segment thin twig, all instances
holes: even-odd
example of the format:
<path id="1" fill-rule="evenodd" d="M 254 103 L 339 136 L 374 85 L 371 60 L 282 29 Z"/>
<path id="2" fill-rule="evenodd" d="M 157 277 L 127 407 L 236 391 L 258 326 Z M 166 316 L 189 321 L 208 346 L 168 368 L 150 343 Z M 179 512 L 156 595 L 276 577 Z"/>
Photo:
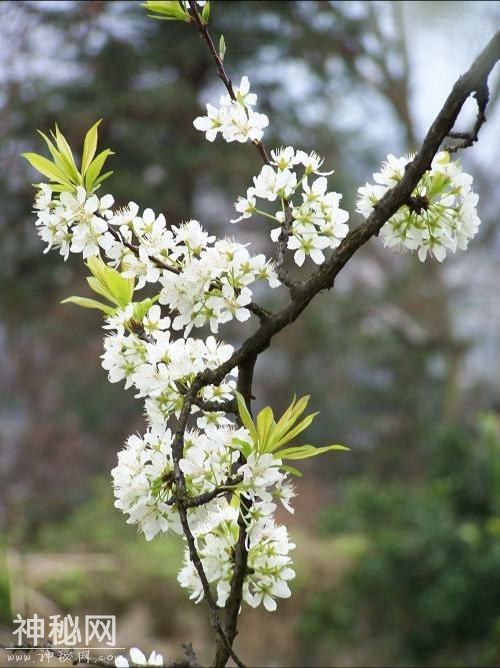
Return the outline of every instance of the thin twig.
<path id="1" fill-rule="evenodd" d="M 228 478 L 225 483 L 216 487 L 212 490 L 201 494 L 195 497 L 186 497 L 182 499 L 182 504 L 186 509 L 202 506 L 200 505 L 205 505 L 219 496 L 227 494 L 233 491 L 234 487 L 238 485 L 243 479 L 243 475 L 239 475 L 232 478 Z M 167 505 L 174 505 L 178 502 L 176 498 L 171 498 L 164 503 Z"/>
<path id="2" fill-rule="evenodd" d="M 207 25 L 200 15 L 196 0 L 189 0 L 189 4 L 192 16 L 200 34 L 206 43 L 216 65 L 218 74 L 227 90 L 230 97 L 235 102 L 236 98 L 231 80 L 226 71 L 223 63 L 214 44 L 208 29 Z M 270 164 L 270 161 L 267 150 L 263 142 L 255 139 L 253 143 L 257 148 L 264 164 Z"/>
<path id="3" fill-rule="evenodd" d="M 108 228 L 113 237 L 132 252 L 136 257 L 140 259 L 139 248 L 135 245 L 123 239 L 119 232 L 111 226 Z M 177 267 L 167 264 L 162 260 L 154 256 L 149 258 L 158 268 L 164 269 L 173 273 L 178 274 L 181 272 Z"/>
<path id="4" fill-rule="evenodd" d="M 206 412 L 219 412 L 237 414 L 237 405 L 234 399 L 222 401 L 207 401 L 198 397 L 193 399 L 192 403 L 201 409 Z"/>
<path id="5" fill-rule="evenodd" d="M 284 265 L 287 246 L 293 222 L 293 217 L 292 208 L 288 200 L 283 200 L 284 212 L 284 219 L 278 239 L 276 257 L 276 264 L 278 279 L 290 289 L 293 295 L 293 291 L 297 289 L 298 283 L 292 280 L 289 276 Z"/>

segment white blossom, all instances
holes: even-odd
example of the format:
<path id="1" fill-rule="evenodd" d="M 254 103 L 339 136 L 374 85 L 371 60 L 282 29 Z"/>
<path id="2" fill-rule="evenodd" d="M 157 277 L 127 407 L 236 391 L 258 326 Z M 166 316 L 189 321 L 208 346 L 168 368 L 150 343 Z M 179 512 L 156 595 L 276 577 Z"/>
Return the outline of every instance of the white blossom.
<path id="1" fill-rule="evenodd" d="M 382 228 L 381 235 L 385 245 L 401 251 L 416 251 L 420 260 L 424 262 L 429 254 L 441 263 L 449 251 L 454 253 L 458 248 L 466 250 L 469 240 L 476 235 L 480 222 L 476 209 L 478 198 L 471 188 L 472 178 L 462 171 L 459 161 L 451 161 L 448 153 L 444 151 L 435 155 L 430 167 L 414 190 L 411 199 L 396 212 Z M 365 218 L 370 215 L 377 203 L 386 192 L 401 180 L 406 164 L 412 160 L 410 156 L 399 158 L 389 155 L 380 172 L 373 175 L 377 185 L 368 184 L 358 189 L 359 196 L 357 209 Z"/>
<path id="2" fill-rule="evenodd" d="M 147 659 L 142 651 L 137 648 L 130 648 L 130 664 L 128 659 L 121 655 L 117 656 L 115 659 L 115 666 L 118 668 L 129 668 L 129 666 L 163 666 L 163 656 L 153 651 Z"/>
<path id="3" fill-rule="evenodd" d="M 287 169 L 279 170 L 275 170 L 269 165 L 264 165 L 261 170 L 260 174 L 254 178 L 254 192 L 255 196 L 270 201 L 274 201 L 278 197 L 285 199 L 289 197 L 294 191 L 297 184 L 297 175 L 293 172 Z"/>
<path id="4" fill-rule="evenodd" d="M 235 223 L 239 222 L 244 219 L 250 218 L 255 209 L 256 203 L 256 199 L 253 188 L 249 188 L 247 191 L 247 194 L 245 198 L 241 197 L 238 199 L 234 206 L 237 212 L 241 214 L 237 219 L 231 219 L 231 223 Z"/>
<path id="5" fill-rule="evenodd" d="M 264 129 L 269 123 L 268 118 L 265 114 L 257 113 L 253 109 L 257 102 L 257 95 L 250 92 L 250 84 L 248 78 L 243 76 L 240 84 L 234 91 L 234 99 L 227 95 L 220 97 L 219 108 L 207 103 L 207 115 L 198 117 L 192 122 L 195 128 L 205 133 L 206 139 L 212 143 L 219 132 L 226 142 L 236 141 L 242 143 L 249 141 L 258 141 L 262 138 Z"/>

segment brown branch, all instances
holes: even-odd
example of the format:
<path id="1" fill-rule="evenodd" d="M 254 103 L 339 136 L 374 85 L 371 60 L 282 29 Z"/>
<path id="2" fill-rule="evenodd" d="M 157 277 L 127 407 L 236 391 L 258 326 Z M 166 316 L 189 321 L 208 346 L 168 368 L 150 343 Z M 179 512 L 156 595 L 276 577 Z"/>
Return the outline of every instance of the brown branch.
<path id="1" fill-rule="evenodd" d="M 220 412 L 237 414 L 237 405 L 234 399 L 219 402 L 217 401 L 207 401 L 198 397 L 192 400 L 192 404 L 195 405 L 201 409 L 206 412 Z"/>
<path id="2" fill-rule="evenodd" d="M 415 187 L 428 169 L 441 144 L 450 132 L 465 101 L 488 76 L 500 57 L 500 30 L 490 41 L 466 73 L 459 78 L 430 128 L 418 152 L 412 162 L 407 165 L 402 180 L 384 195 L 366 221 L 350 232 L 326 262 L 306 281 L 298 286 L 288 305 L 279 312 L 275 314 L 244 342 L 231 358 L 217 369 L 204 371 L 199 375 L 200 386 L 220 383 L 231 370 L 258 355 L 268 347 L 272 339 L 279 331 L 295 321 L 313 298 L 321 291 L 332 287 L 336 276 L 359 248 L 380 231 L 383 226 L 394 213 L 409 200 Z"/>
<path id="3" fill-rule="evenodd" d="M 231 80 L 226 71 L 223 63 L 216 49 L 206 24 L 200 15 L 196 0 L 189 0 L 189 5 L 194 21 L 202 39 L 206 42 L 211 55 L 216 65 L 217 71 L 231 99 L 236 102 L 236 98 Z M 267 150 L 263 142 L 255 139 L 253 143 L 257 148 L 262 160 L 266 164 L 270 164 L 270 161 Z"/>
<path id="4" fill-rule="evenodd" d="M 262 324 L 268 321 L 273 314 L 267 310 L 256 303 L 252 301 L 247 307 L 253 314 L 257 316 Z"/>
<path id="5" fill-rule="evenodd" d="M 108 228 L 113 237 L 132 252 L 136 257 L 140 259 L 139 252 L 139 248 L 135 245 L 123 239 L 119 232 L 114 228 L 108 225 Z M 159 268 L 163 269 L 179 275 L 180 271 L 176 266 L 169 265 L 162 260 L 156 257 L 150 257 L 150 260 Z"/>
<path id="6" fill-rule="evenodd" d="M 182 502 L 183 508 L 192 508 L 207 504 L 219 496 L 227 494 L 233 491 L 233 488 L 243 480 L 243 475 L 239 475 L 232 478 L 228 478 L 225 483 L 215 488 L 209 492 L 202 493 L 195 497 L 185 497 Z M 177 503 L 177 499 L 173 498 L 165 502 L 168 505 L 174 505 Z"/>
<path id="7" fill-rule="evenodd" d="M 283 200 L 285 217 L 282 225 L 280 234 L 278 238 L 276 260 L 277 275 L 279 280 L 290 289 L 292 297 L 299 284 L 290 278 L 284 266 L 288 240 L 293 222 L 292 208 L 288 200 Z"/>
<path id="8" fill-rule="evenodd" d="M 196 378 L 183 399 L 183 404 L 172 444 L 172 455 L 174 463 L 174 472 L 176 483 L 175 497 L 177 507 L 183 531 L 188 547 L 190 558 L 197 572 L 201 582 L 205 599 L 209 608 L 211 624 L 216 633 L 217 643 L 225 647 L 228 654 L 240 668 L 246 668 L 234 651 L 222 627 L 218 607 L 214 598 L 200 557 L 197 549 L 195 539 L 189 525 L 187 514 L 185 480 L 179 463 L 183 456 L 184 444 L 184 435 L 193 400 L 201 388 L 200 380 Z"/>
<path id="9" fill-rule="evenodd" d="M 243 587 L 247 572 L 248 552 L 246 544 L 247 534 L 246 516 L 251 507 L 251 501 L 243 496 L 240 496 L 240 511 L 238 519 L 238 539 L 235 546 L 234 561 L 234 567 L 230 593 L 224 609 L 225 620 L 224 625 L 224 630 L 231 647 L 237 634 L 237 627 L 238 615 L 241 607 Z M 251 411 L 252 390 L 253 376 L 257 355 L 248 357 L 238 368 L 238 380 L 237 387 L 238 391 L 243 397 L 249 411 Z M 227 648 L 218 641 L 216 649 L 215 666 L 224 667 L 228 659 Z M 241 453 L 237 464 L 238 468 L 246 462 Z"/>

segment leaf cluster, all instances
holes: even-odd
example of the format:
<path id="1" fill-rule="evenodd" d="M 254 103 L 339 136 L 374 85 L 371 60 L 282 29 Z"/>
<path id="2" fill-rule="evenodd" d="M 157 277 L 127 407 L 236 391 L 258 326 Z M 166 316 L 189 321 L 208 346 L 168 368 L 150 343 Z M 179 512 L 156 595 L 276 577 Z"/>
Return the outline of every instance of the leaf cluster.
<path id="1" fill-rule="evenodd" d="M 23 157 L 39 172 L 48 179 L 53 192 L 74 192 L 78 186 L 84 187 L 87 193 L 92 193 L 100 186 L 105 179 L 112 175 L 112 170 L 101 175 L 106 159 L 114 153 L 110 148 L 105 149 L 96 155 L 98 140 L 98 127 L 102 120 L 99 120 L 89 129 L 85 136 L 80 168 L 77 167 L 71 148 L 56 124 L 54 131 L 50 131 L 50 138 L 42 132 L 38 131 L 46 143 L 52 158 L 51 160 L 37 153 L 24 153 Z"/>
<path id="2" fill-rule="evenodd" d="M 237 438 L 233 439 L 235 444 L 247 459 L 251 453 L 271 454 L 282 460 L 300 460 L 312 457 L 331 451 L 348 450 L 345 446 L 336 444 L 319 447 L 309 444 L 294 446 L 287 445 L 296 437 L 309 427 L 318 414 L 317 412 L 303 416 L 308 404 L 310 397 L 306 395 L 297 401 L 295 396 L 291 403 L 277 422 L 271 407 L 266 407 L 260 411 L 254 423 L 248 410 L 244 399 L 241 394 L 236 393 L 236 397 L 240 419 L 243 425 L 248 431 L 252 440 L 250 442 Z M 302 475 L 295 468 L 288 466 L 282 466 L 286 470 L 295 475 Z"/>
<path id="3" fill-rule="evenodd" d="M 190 22 L 192 17 L 184 3 L 174 0 L 148 0 L 141 5 L 147 9 L 149 17 L 154 19 Z M 207 1 L 203 8 L 201 15 L 202 20 L 207 24 L 210 13 L 210 1 Z"/>

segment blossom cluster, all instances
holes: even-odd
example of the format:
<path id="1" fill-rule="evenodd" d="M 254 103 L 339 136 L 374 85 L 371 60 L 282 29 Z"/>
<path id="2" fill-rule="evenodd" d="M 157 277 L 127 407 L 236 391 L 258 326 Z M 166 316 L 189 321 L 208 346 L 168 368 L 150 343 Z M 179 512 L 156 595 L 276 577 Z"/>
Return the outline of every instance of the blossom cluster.
<path id="1" fill-rule="evenodd" d="M 110 194 L 99 199 L 94 193 L 89 197 L 83 187 L 79 187 L 74 195 L 63 191 L 58 198 L 53 199 L 53 191 L 49 184 L 42 183 L 39 187 L 34 206 L 37 216 L 36 224 L 39 235 L 43 241 L 47 243 L 45 254 L 52 248 L 57 248 L 66 261 L 70 252 L 77 253 L 82 253 L 84 259 L 99 254 L 101 249 L 110 250 L 113 244 L 113 238 L 109 231 L 108 220 L 114 200 Z"/>
<path id="2" fill-rule="evenodd" d="M 424 175 L 414 190 L 408 203 L 397 211 L 382 228 L 381 235 L 385 245 L 403 251 L 417 251 L 419 259 L 423 262 L 429 253 L 440 262 L 444 260 L 448 251 L 466 250 L 469 242 L 477 233 L 480 223 L 476 208 L 479 197 L 472 190 L 472 177 L 463 171 L 458 160 L 452 161 L 448 152 L 442 151 L 435 156 L 429 169 Z M 359 195 L 357 210 L 366 218 L 370 215 L 377 203 L 389 189 L 395 186 L 403 177 L 406 165 L 412 160 L 412 155 L 399 158 L 389 155 L 380 172 L 373 175 L 375 184 L 368 183 L 358 190 Z"/>
<path id="3" fill-rule="evenodd" d="M 287 481 L 287 475 L 281 469 L 281 460 L 268 454 L 250 455 L 246 463 L 240 465 L 236 470 L 244 479 L 238 486 L 240 494 L 251 501 L 246 510 L 238 511 L 238 507 L 220 499 L 213 503 L 216 510 L 212 512 L 205 505 L 205 515 L 200 517 L 194 531 L 198 552 L 201 558 L 208 581 L 216 585 L 217 604 L 223 608 L 230 594 L 233 568 L 228 568 L 228 556 L 233 553 L 239 536 L 238 516 L 242 512 L 247 531 L 246 545 L 248 552 L 248 575 L 243 586 L 243 598 L 252 608 L 262 604 L 269 612 L 276 609 L 276 598 L 288 598 L 291 593 L 287 582 L 295 577 L 289 552 L 296 546 L 290 542 L 286 527 L 277 525 L 274 518 L 277 500 L 281 500 L 283 506 L 291 512 L 290 500 L 294 495 L 293 486 Z M 203 598 L 203 589 L 196 570 L 186 550 L 185 564 L 178 577 L 180 585 L 191 590 L 190 598 L 198 602 Z M 241 428 L 233 438 L 250 439 L 247 431 Z M 183 472 L 192 473 L 191 466 L 183 461 Z"/>
<path id="4" fill-rule="evenodd" d="M 243 76 L 239 86 L 234 89 L 234 98 L 227 94 L 220 97 L 219 106 L 215 107 L 210 104 L 206 105 L 208 115 L 197 117 L 194 121 L 194 127 L 205 133 L 207 141 L 213 142 L 220 132 L 225 141 L 230 142 L 236 141 L 242 143 L 249 141 L 260 141 L 263 135 L 264 128 L 268 126 L 269 121 L 266 115 L 252 110 L 257 103 L 257 95 L 250 92 L 250 84 L 247 76 Z"/>
<path id="5" fill-rule="evenodd" d="M 229 359 L 233 351 L 230 345 L 217 343 L 212 335 L 205 340 L 186 338 L 170 342 L 167 318 L 161 318 L 159 306 L 154 304 L 136 326 L 150 333 L 151 341 L 144 341 L 136 333 L 124 331 L 122 314 L 108 318 L 105 327 L 116 330 L 106 338 L 103 364 L 112 382 L 125 380 L 126 386 L 136 388 L 138 397 L 145 398 L 145 412 L 149 428 L 143 436 L 133 435 L 127 441 L 126 446 L 118 455 L 118 464 L 112 472 L 117 508 L 129 516 L 128 522 L 137 525 L 148 540 L 164 532 L 182 533 L 175 503 L 175 470 L 172 450 L 173 434 L 165 425 L 171 414 L 180 412 L 183 396 L 178 388 L 186 388 L 199 371 L 217 367 Z M 188 496 L 192 498 L 219 489 L 224 492 L 233 490 L 253 501 L 245 515 L 251 574 L 245 581 L 244 600 L 254 607 L 262 603 L 269 610 L 276 608 L 274 597 L 290 596 L 287 582 L 294 575 L 288 553 L 293 547 L 284 528 L 274 522 L 275 500 L 279 500 L 292 513 L 290 501 L 294 494 L 293 489 L 281 467 L 281 460 L 267 454 L 251 455 L 241 463 L 238 442 L 251 440 L 245 428 L 237 429 L 222 411 L 205 411 L 194 404 L 192 408 L 197 427 L 185 432 L 183 457 L 179 464 Z M 218 604 L 223 606 L 228 596 L 233 569 L 231 557 L 237 542 L 239 509 L 224 497 L 218 497 L 205 504 L 189 510 L 189 520 L 208 579 L 217 585 Z M 191 597 L 199 601 L 203 595 L 201 583 L 186 548 L 185 565 L 179 575 L 179 584 L 191 590 Z M 234 379 L 229 375 L 222 384 L 203 388 L 200 396 L 203 400 L 224 401 L 234 395 Z M 230 480 L 240 481 L 226 487 Z"/>
<path id="6" fill-rule="evenodd" d="M 57 248 L 66 260 L 70 252 L 81 252 L 85 259 L 103 252 L 111 266 L 119 267 L 123 276 L 136 279 L 136 291 L 149 283 L 163 285 L 158 300 L 177 314 L 172 320 L 172 329 L 190 332 L 193 327 L 200 327 L 208 323 L 213 333 L 218 332 L 218 326 L 235 318 L 240 321 L 246 321 L 252 315 L 248 307 L 252 300 L 251 283 L 266 279 L 272 288 L 280 286 L 273 264 L 262 254 L 252 256 L 245 246 L 229 239 L 218 240 L 206 232 L 195 219 L 169 229 L 163 214 L 157 216 L 149 207 L 141 213 L 137 204 L 131 202 L 124 208 L 112 212 L 113 198 L 110 194 L 99 199 L 95 194 L 88 197 L 83 187 L 78 187 L 75 195 L 63 192 L 58 199 L 52 199 L 51 187 L 43 183 L 35 202 L 39 235 L 48 244 L 46 249 Z"/>
<path id="7" fill-rule="evenodd" d="M 324 250 L 337 248 L 347 234 L 349 213 L 340 207 L 341 194 L 328 190 L 327 177 L 334 172 L 320 172 L 323 161 L 315 152 L 307 153 L 289 146 L 271 152 L 272 159 L 271 164 L 263 166 L 258 176 L 254 177 L 254 185 L 247 189 L 246 197 L 240 197 L 234 206 L 240 216 L 231 222 L 238 222 L 259 213 L 274 220 L 279 226 L 272 229 L 270 235 L 273 241 L 277 242 L 281 239 L 284 224 L 288 223 L 287 248 L 294 251 L 294 259 L 297 265 L 301 266 L 308 255 L 315 264 L 322 264 L 325 260 Z M 257 208 L 257 199 L 273 202 L 279 200 L 281 208 L 272 215 Z M 293 198 L 300 198 L 300 203 Z"/>
<path id="8" fill-rule="evenodd" d="M 240 197 L 235 204 L 235 209 L 241 215 L 230 222 L 238 222 L 257 213 L 272 219 L 279 226 L 272 229 L 271 237 L 274 242 L 285 240 L 287 249 L 294 251 L 294 261 L 301 267 L 308 256 L 315 264 L 322 264 L 325 260 L 324 250 L 337 248 L 347 234 L 349 213 L 340 207 L 341 194 L 328 190 L 327 176 L 334 172 L 320 172 L 323 161 L 315 152 L 307 153 L 289 146 L 272 151 L 270 164 L 265 164 L 254 179 L 254 185 L 247 189 L 246 197 Z M 255 113 L 252 108 L 257 103 L 257 96 L 251 92 L 248 77 L 243 77 L 239 87 L 234 90 L 234 99 L 227 95 L 221 97 L 219 108 L 207 103 L 207 115 L 195 119 L 194 126 L 205 133 L 207 141 L 214 141 L 219 132 L 227 142 L 237 141 L 244 142 L 248 140 L 259 141 L 268 122 L 266 115 Z M 257 208 L 257 199 L 272 202 L 279 201 L 280 208 L 272 215 Z M 302 201 L 295 202 L 294 197 Z"/>
<path id="9" fill-rule="evenodd" d="M 234 317 L 242 322 L 250 317 L 251 283 L 265 279 L 272 288 L 279 285 L 273 265 L 262 255 L 253 256 L 243 244 L 209 235 L 196 220 L 168 227 L 164 216 L 146 208 L 142 213 L 134 202 L 114 211 L 112 195 L 99 198 L 80 187 L 72 194 L 64 192 L 54 197 L 50 186 L 42 184 L 35 199 L 36 225 L 48 249 L 57 247 L 65 259 L 70 252 L 81 252 L 86 259 L 99 254 L 119 275 L 133 283 L 133 293 L 150 283 L 159 290 L 154 298 L 121 304 L 108 313 L 103 326 L 106 331 L 102 363 L 111 383 L 121 382 L 143 400 L 147 429 L 143 435 L 131 435 L 118 455 L 118 463 L 112 472 L 116 507 L 128 516 L 128 522 L 137 526 L 148 541 L 165 532 L 183 533 L 176 506 L 177 474 L 172 451 L 173 437 L 168 421 L 181 412 L 185 395 L 197 375 L 226 363 L 234 353 L 233 347 L 210 336 L 194 339 L 191 330 L 208 324 L 213 331 Z M 232 556 L 238 539 L 240 511 L 246 525 L 251 573 L 245 583 L 244 598 L 253 607 L 262 603 L 268 610 L 277 607 L 274 598 L 291 595 L 287 583 L 294 575 L 288 553 L 293 547 L 284 528 L 275 524 L 274 513 L 279 498 L 289 510 L 293 490 L 278 458 L 261 454 L 242 459 L 238 443 L 251 440 L 247 429 L 238 429 L 223 410 L 225 402 L 234 398 L 236 385 L 234 368 L 219 384 L 203 386 L 191 408 L 193 427 L 185 430 L 183 456 L 179 463 L 186 495 L 191 498 L 216 491 L 212 501 L 188 509 L 189 522 L 208 576 L 217 588 L 219 606 L 227 600 L 234 566 Z M 198 601 L 203 589 L 186 549 L 186 564 L 179 573 L 179 581 Z M 237 500 L 244 497 L 250 500 L 247 510 L 240 509 Z"/>

